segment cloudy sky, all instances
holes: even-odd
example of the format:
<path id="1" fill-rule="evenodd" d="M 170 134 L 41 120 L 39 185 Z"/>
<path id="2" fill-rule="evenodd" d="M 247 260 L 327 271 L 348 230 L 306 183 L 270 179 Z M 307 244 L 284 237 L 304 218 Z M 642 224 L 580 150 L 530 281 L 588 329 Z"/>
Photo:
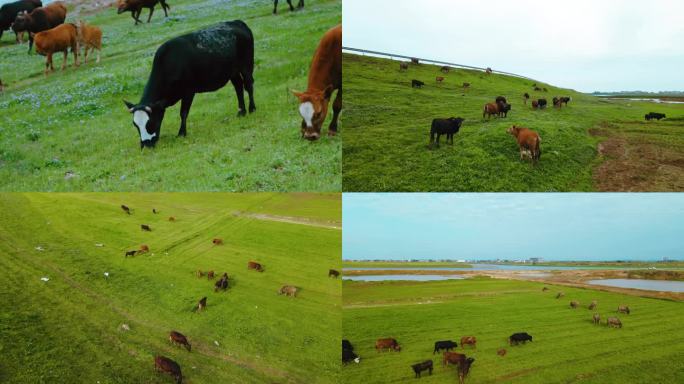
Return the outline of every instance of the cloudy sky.
<path id="1" fill-rule="evenodd" d="M 439 60 L 512 72 L 552 84 L 585 92 L 623 90 L 684 90 L 684 0 L 576 0 L 568 1 L 510 0 L 490 0 L 486 2 L 471 0 L 344 0 L 343 13 L 344 46 Z"/>
<path id="2" fill-rule="evenodd" d="M 525 259 L 531 257 L 541 257 L 547 260 L 653 260 L 665 257 L 684 260 L 684 194 L 627 194 L 593 193 L 449 194 L 440 193 L 420 194 L 397 194 L 345 193 L 343 197 L 343 259 Z"/>

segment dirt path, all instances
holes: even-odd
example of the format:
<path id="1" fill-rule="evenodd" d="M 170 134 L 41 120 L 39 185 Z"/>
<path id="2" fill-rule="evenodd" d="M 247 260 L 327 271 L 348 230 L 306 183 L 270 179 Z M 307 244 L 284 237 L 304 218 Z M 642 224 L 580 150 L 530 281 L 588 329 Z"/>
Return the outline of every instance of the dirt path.
<path id="1" fill-rule="evenodd" d="M 243 216 L 259 220 L 282 222 L 286 223 L 304 225 L 322 228 L 341 230 L 342 228 L 339 222 L 318 220 L 300 217 L 280 216 L 276 215 L 262 214 L 239 212 L 235 212 L 235 216 Z"/>

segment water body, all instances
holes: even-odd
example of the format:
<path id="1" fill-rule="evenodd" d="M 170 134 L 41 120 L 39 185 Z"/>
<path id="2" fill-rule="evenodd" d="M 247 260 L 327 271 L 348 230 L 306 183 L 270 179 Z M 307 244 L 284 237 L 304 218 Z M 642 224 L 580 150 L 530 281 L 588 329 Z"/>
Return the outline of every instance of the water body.
<path id="1" fill-rule="evenodd" d="M 643 101 L 656 103 L 669 104 L 684 104 L 684 101 L 665 100 L 658 98 L 623 98 L 617 97 L 603 96 L 599 95 L 598 97 L 599 97 L 611 100 L 622 100 L 639 101 Z"/>
<path id="2" fill-rule="evenodd" d="M 639 269 L 637 268 L 603 267 L 581 266 L 547 266 L 525 265 L 512 265 L 490 264 L 471 264 L 473 268 L 453 267 L 417 267 L 385 268 L 380 267 L 358 268 L 343 268 L 343 270 L 399 270 L 442 271 L 491 271 L 500 270 L 523 271 L 535 271 L 568 270 L 599 270 L 620 269 L 624 270 L 631 269 Z"/>
<path id="3" fill-rule="evenodd" d="M 588 284 L 609 286 L 614 287 L 640 289 L 644 290 L 657 291 L 684 292 L 684 281 L 651 280 L 631 279 L 600 279 L 598 280 L 591 280 L 587 281 Z"/>
<path id="4" fill-rule="evenodd" d="M 374 275 L 352 276 L 343 276 L 343 280 L 364 281 L 431 281 L 454 280 L 464 279 L 464 276 L 456 275 L 405 275 L 400 274 L 396 275 Z"/>

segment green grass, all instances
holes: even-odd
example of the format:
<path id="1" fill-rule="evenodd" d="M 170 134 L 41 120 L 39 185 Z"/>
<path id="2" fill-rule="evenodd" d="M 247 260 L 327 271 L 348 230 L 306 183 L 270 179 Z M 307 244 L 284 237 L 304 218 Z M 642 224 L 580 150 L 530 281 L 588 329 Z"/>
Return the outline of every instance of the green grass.
<path id="1" fill-rule="evenodd" d="M 549 88 L 547 93 L 533 91 L 533 81 L 501 75 L 488 76 L 481 72 L 459 69 L 443 75 L 437 66 L 423 64 L 410 66 L 408 71 L 400 72 L 397 61 L 346 54 L 343 62 L 346 102 L 345 122 L 346 126 L 343 153 L 343 191 L 543 191 L 644 190 L 684 190 L 681 180 L 684 174 L 684 125 L 680 119 L 684 114 L 684 105 L 612 100 L 607 100 L 538 82 L 537 86 Z M 608 157 L 599 155 L 597 148 L 599 141 L 630 134 L 628 149 L 637 148 L 645 141 L 654 148 L 652 153 L 646 155 L 636 150 L 627 152 L 634 162 L 649 165 L 623 184 L 615 185 L 595 177 L 596 170 Z M 527 162 L 520 162 L 517 144 L 505 130 L 514 124 L 537 130 L 542 139 L 542 155 L 540 164 L 534 167 Z M 428 150 L 430 125 L 433 118 L 445 118 L 451 116 L 466 119 L 452 146 L 443 142 L 440 149 Z M 550 102 L 554 96 L 569 96 L 573 98 L 567 108 L 536 111 L 523 104 L 522 94 L 529 92 L 533 99 L 544 97 Z M 482 116 L 483 105 L 500 95 L 506 96 L 513 107 L 507 118 L 486 120 Z M 674 119 L 668 121 L 645 123 L 643 115 L 650 111 L 661 112 Z M 625 172 L 626 167 L 617 164 L 601 177 L 608 179 Z M 423 89 L 411 89 L 411 79 L 423 80 L 426 84 Z M 602 127 L 609 122 L 611 129 L 599 131 L 606 137 L 596 135 L 592 128 Z M 471 89 L 464 93 L 461 87 L 462 82 L 471 82 Z M 438 85 L 433 79 L 437 76 L 445 76 L 444 84 Z M 640 178 L 650 181 L 638 185 Z"/>
<path id="2" fill-rule="evenodd" d="M 434 342 L 440 340 L 453 340 L 459 342 L 462 336 L 477 336 L 477 350 L 466 347 L 465 354 L 476 358 L 466 382 L 471 384 L 484 383 L 674 383 L 684 381 L 684 333 L 680 322 L 684 315 L 684 305 L 680 302 L 643 298 L 593 290 L 552 286 L 549 292 L 541 292 L 542 284 L 532 282 L 476 278 L 460 281 L 418 282 L 391 282 L 373 283 L 344 281 L 343 286 L 343 337 L 350 340 L 361 359 L 360 363 L 343 367 L 343 382 L 348 383 L 408 383 L 417 382 L 409 365 L 429 359 L 434 359 L 435 369 L 432 376 L 422 376 L 420 383 L 457 382 L 455 367 L 442 368 L 440 355 L 432 355 Z M 592 312 L 586 309 L 591 300 L 598 300 L 597 310 L 603 318 L 618 316 L 623 323 L 623 329 L 609 329 L 604 324 L 596 326 L 591 323 Z M 375 340 L 382 337 L 395 337 L 402 347 L 401 352 L 377 353 L 374 348 Z M 514 332 L 529 332 L 534 342 L 509 348 L 506 338 Z M 616 307 L 621 304 L 629 305 L 633 313 L 616 315 Z M 583 307 L 573 310 L 569 308 L 569 300 L 578 300 Z M 508 353 L 504 358 L 495 353 L 500 348 L 506 348 Z M 554 296 L 560 289 L 567 295 L 558 301 Z"/>
<path id="3" fill-rule="evenodd" d="M 26 54 L 27 45 L 14 45 L 14 34 L 6 33 L 0 42 L 0 77 L 8 86 L 0 101 L 0 191 L 339 191 L 341 187 L 341 139 L 326 137 L 312 144 L 300 138 L 297 102 L 289 89 L 305 90 L 311 58 L 323 33 L 341 22 L 341 0 L 314 1 L 299 12 L 290 12 L 283 6 L 277 16 L 271 15 L 272 3 L 252 0 L 175 0 L 168 20 L 158 8 L 150 24 L 135 26 L 129 13 L 117 15 L 115 8 L 106 8 L 98 14 L 82 16 L 86 21 L 103 28 L 103 56 L 100 64 L 92 63 L 43 77 L 44 56 Z M 231 84 L 216 92 L 196 95 L 188 120 L 188 137 L 178 138 L 180 103 L 168 109 L 156 150 L 140 151 L 138 135 L 122 99 L 138 103 L 149 75 L 155 51 L 164 41 L 224 20 L 243 19 L 255 35 L 255 87 L 256 113 L 243 118 L 237 118 L 237 100 Z M 55 57 L 55 67 L 61 67 L 62 57 Z M 73 22 L 76 17 L 67 15 L 67 22 Z M 76 177 L 64 178 L 68 172 L 74 173 Z"/>
<path id="4" fill-rule="evenodd" d="M 343 261 L 342 265 L 345 268 L 402 268 L 425 267 L 446 267 L 469 268 L 473 267 L 470 264 L 454 262 L 408 262 L 374 261 Z"/>
<path id="5" fill-rule="evenodd" d="M 337 222 L 341 220 L 340 195 L 238 194 L 67 194 L 49 193 L 45 194 L 0 194 L 0 282 L 0 331 L 0 383 L 169 383 L 171 377 L 153 373 L 153 355 L 162 353 L 178 362 L 188 383 L 336 383 L 339 379 L 339 353 L 341 281 L 327 277 L 328 268 L 340 268 L 341 230 L 250 218 L 247 214 L 279 215 Z M 226 293 L 213 293 L 213 282 L 195 277 L 197 269 L 229 273 L 230 287 Z M 192 344 L 192 353 L 169 344 L 167 335 L 171 329 L 184 333 Z M 278 288 L 287 283 L 301 288 L 296 299 L 277 295 Z M 137 249 L 142 244 L 150 245 L 151 253 L 124 259 L 124 250 Z M 202 296 L 208 296 L 208 310 L 198 314 L 190 311 Z M 256 260 L 266 265 L 263 273 L 246 270 L 248 260 Z M 123 202 L 134 210 L 129 217 L 119 207 Z M 226 244 L 213 247 L 211 239 L 220 236 Z M 142 222 L 153 227 L 150 233 L 139 230 Z M 129 324 L 130 331 L 120 331 L 121 324 Z M 177 222 L 166 220 L 173 214 Z M 153 207 L 162 212 L 154 216 Z"/>

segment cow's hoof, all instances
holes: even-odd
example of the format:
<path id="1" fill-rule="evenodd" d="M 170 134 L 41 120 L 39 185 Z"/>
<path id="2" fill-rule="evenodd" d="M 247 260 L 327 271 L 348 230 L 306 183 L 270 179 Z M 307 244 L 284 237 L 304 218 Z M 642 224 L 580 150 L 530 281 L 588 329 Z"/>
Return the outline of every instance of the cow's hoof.
<path id="1" fill-rule="evenodd" d="M 256 111 L 256 107 L 250 107 L 249 109 L 249 113 L 254 113 Z"/>
<path id="2" fill-rule="evenodd" d="M 329 130 L 328 132 L 328 136 L 330 137 L 337 136 L 337 131 L 335 130 Z"/>
<path id="3" fill-rule="evenodd" d="M 238 117 L 242 117 L 246 116 L 246 111 L 244 110 L 239 110 L 237 114 Z"/>

